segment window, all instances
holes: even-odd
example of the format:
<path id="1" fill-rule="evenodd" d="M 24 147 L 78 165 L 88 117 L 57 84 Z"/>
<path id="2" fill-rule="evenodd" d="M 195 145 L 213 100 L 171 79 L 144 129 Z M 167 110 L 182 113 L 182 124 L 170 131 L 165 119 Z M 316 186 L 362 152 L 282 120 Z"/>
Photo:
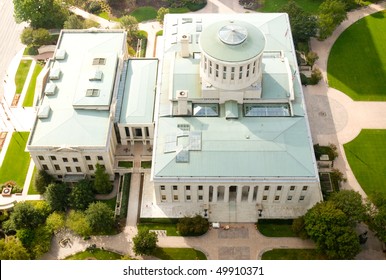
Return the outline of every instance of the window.
<path id="1" fill-rule="evenodd" d="M 276 197 L 275 195 L 275 201 L 278 201 L 280 198 L 281 197 L 277 195 Z"/>
<path id="2" fill-rule="evenodd" d="M 100 165 L 101 169 L 105 170 L 105 168 L 106 170 L 105 165 L 102 164 Z"/>
<path id="3" fill-rule="evenodd" d="M 51 160 L 55 161 L 56 160 L 56 156 L 50 156 Z"/>
<path id="4" fill-rule="evenodd" d="M 68 162 L 68 159 L 64 157 L 63 160 L 63 162 Z"/>
<path id="5" fill-rule="evenodd" d="M 305 191 L 308 189 L 308 186 L 303 186 L 302 190 Z"/>
<path id="6" fill-rule="evenodd" d="M 187 195 L 186 198 L 187 201 L 191 201 L 191 196 L 189 195 Z"/>
<path id="7" fill-rule="evenodd" d="M 304 200 L 305 196 L 300 196 L 299 200 L 302 201 Z"/>
<path id="8" fill-rule="evenodd" d="M 86 97 L 98 97 L 100 93 L 100 90 L 98 89 L 87 89 L 86 92 Z"/>
<path id="9" fill-rule="evenodd" d="M 146 137 L 150 137 L 150 134 L 149 129 L 147 126 L 145 129 Z"/>
<path id="10" fill-rule="evenodd" d="M 201 185 L 199 185 L 198 188 L 199 191 L 202 191 L 203 190 L 203 186 Z"/>
<path id="11" fill-rule="evenodd" d="M 142 137 L 142 129 L 140 128 L 135 128 L 135 136 L 138 137 Z"/>
<path id="12" fill-rule="evenodd" d="M 292 200 L 292 196 L 288 196 L 287 199 L 287 200 L 291 201 L 289 200 Z"/>
<path id="13" fill-rule="evenodd" d="M 78 158 L 73 158 L 73 162 L 78 162 Z"/>
<path id="14" fill-rule="evenodd" d="M 290 186 L 290 191 L 294 191 L 295 190 L 295 186 Z"/>
<path id="15" fill-rule="evenodd" d="M 45 171 L 49 170 L 48 166 L 45 164 L 43 164 L 42 167 Z"/>
<path id="16" fill-rule="evenodd" d="M 162 195 L 161 197 L 161 201 L 166 201 L 166 195 Z"/>
<path id="17" fill-rule="evenodd" d="M 91 171 L 95 170 L 94 169 L 93 165 L 88 165 L 88 169 Z"/>
<path id="18" fill-rule="evenodd" d="M 57 164 L 54 165 L 55 169 L 56 170 L 60 170 L 60 166 Z"/>
<path id="19" fill-rule="evenodd" d="M 173 198 L 174 201 L 178 201 L 178 195 L 174 195 Z"/>
<path id="20" fill-rule="evenodd" d="M 101 156 L 97 156 L 97 160 L 99 161 L 103 161 L 103 157 Z"/>
<path id="21" fill-rule="evenodd" d="M 269 186 L 265 186 L 264 189 L 266 191 L 270 190 L 269 189 Z"/>
<path id="22" fill-rule="evenodd" d="M 267 199 L 267 196 L 265 194 L 262 199 L 264 201 L 268 200 Z"/>
<path id="23" fill-rule="evenodd" d="M 173 190 L 177 190 L 178 188 L 175 184 L 173 187 Z"/>
<path id="24" fill-rule="evenodd" d="M 67 166 L 66 169 L 67 172 L 72 172 L 71 167 Z"/>
<path id="25" fill-rule="evenodd" d="M 190 190 L 190 186 L 188 184 L 186 187 L 185 185 L 185 190 L 188 191 Z"/>
<path id="26" fill-rule="evenodd" d="M 198 198 L 199 201 L 202 201 L 203 200 L 203 196 L 201 195 L 199 195 Z"/>
<path id="27" fill-rule="evenodd" d="M 62 179 L 64 177 L 61 175 L 57 175 L 58 180 L 59 179 Z"/>
<path id="28" fill-rule="evenodd" d="M 282 190 L 282 186 L 277 186 L 277 190 L 280 191 Z"/>
<path id="29" fill-rule="evenodd" d="M 38 159 L 42 161 L 44 160 L 44 157 L 42 156 L 38 156 Z"/>
<path id="30" fill-rule="evenodd" d="M 81 167 L 77 166 L 76 169 L 77 172 L 82 172 Z"/>
<path id="31" fill-rule="evenodd" d="M 165 186 L 163 185 L 161 185 L 160 188 L 161 191 L 165 190 Z"/>
<path id="32" fill-rule="evenodd" d="M 130 131 L 128 127 L 125 127 L 125 131 L 126 137 L 130 137 Z"/>
<path id="33" fill-rule="evenodd" d="M 91 157 L 89 156 L 85 156 L 85 158 L 87 161 L 91 160 Z"/>

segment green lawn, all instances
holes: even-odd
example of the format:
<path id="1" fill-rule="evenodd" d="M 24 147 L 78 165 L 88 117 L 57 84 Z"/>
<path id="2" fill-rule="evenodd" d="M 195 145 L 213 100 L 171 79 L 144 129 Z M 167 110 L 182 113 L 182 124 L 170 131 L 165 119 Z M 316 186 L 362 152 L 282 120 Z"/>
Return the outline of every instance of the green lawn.
<path id="1" fill-rule="evenodd" d="M 320 254 L 314 249 L 274 249 L 263 253 L 262 258 L 262 260 L 322 260 L 326 259 L 326 257 Z"/>
<path id="2" fill-rule="evenodd" d="M 157 15 L 157 11 L 154 7 L 146 6 L 144 7 L 140 7 L 132 11 L 130 14 L 136 18 L 138 22 L 142 22 L 144 21 L 156 19 Z"/>
<path id="3" fill-rule="evenodd" d="M 124 256 L 110 251 L 104 250 L 98 248 L 96 249 L 83 251 L 75 254 L 64 259 L 67 260 L 85 260 L 89 259 L 104 260 L 119 260 Z"/>
<path id="4" fill-rule="evenodd" d="M 118 163 L 118 167 L 131 168 L 133 167 L 133 162 L 131 161 L 119 161 Z"/>
<path id="5" fill-rule="evenodd" d="M 122 184 L 123 191 L 121 204 L 120 217 L 127 217 L 128 205 L 129 200 L 130 186 L 131 174 L 129 173 L 127 174 L 125 174 L 123 178 L 124 178 L 124 182 Z"/>
<path id="6" fill-rule="evenodd" d="M 28 195 L 31 195 L 40 194 L 36 191 L 35 186 L 35 182 L 34 184 L 35 178 L 36 173 L 37 171 L 35 166 L 33 173 L 29 187 L 28 191 Z"/>
<path id="7" fill-rule="evenodd" d="M 386 130 L 373 130 L 365 129 L 352 141 L 344 145 L 345 153 L 350 166 L 357 180 L 366 194 L 370 196 L 374 193 L 381 193 L 386 194 L 386 144 Z"/>
<path id="8" fill-rule="evenodd" d="M 163 260 L 205 260 L 207 259 L 204 253 L 200 251 L 190 248 L 157 248 L 153 256 Z"/>
<path id="9" fill-rule="evenodd" d="M 23 102 L 23 106 L 25 107 L 29 107 L 33 106 L 34 95 L 35 91 L 36 81 L 37 77 L 43 68 L 43 67 L 41 64 L 37 63 L 34 69 L 33 74 L 31 78 L 30 84 L 29 84 L 27 92 L 25 98 Z"/>
<path id="10" fill-rule="evenodd" d="M 107 20 L 111 20 L 110 19 L 109 13 L 105 12 L 102 12 L 98 14 L 98 16 L 103 18 Z"/>
<path id="11" fill-rule="evenodd" d="M 386 101 L 386 93 L 385 89 L 386 79 L 386 11 L 382 11 L 364 18 L 355 23 L 343 32 L 332 47 L 328 61 L 328 79 L 329 85 L 343 92 L 355 100 L 368 101 Z"/>
<path id="12" fill-rule="evenodd" d="M 14 132 L 6 153 L 4 160 L 0 168 L 0 184 L 11 180 L 16 182 L 20 186 L 23 188 L 30 161 L 30 156 L 28 152 L 25 152 L 25 149 L 29 134 L 29 132 Z"/>
<path id="13" fill-rule="evenodd" d="M 30 68 L 32 61 L 33 60 L 21 60 L 18 68 L 16 74 L 15 79 L 16 89 L 16 93 L 19 94 L 22 92 L 24 84 Z"/>
<path id="14" fill-rule="evenodd" d="M 138 228 L 141 228 L 145 227 L 149 229 L 150 230 L 166 230 L 167 232 L 167 236 L 180 236 L 178 232 L 177 231 L 176 224 L 164 223 L 166 224 L 158 223 L 140 223 L 139 225 L 138 223 Z"/>
<path id="15" fill-rule="evenodd" d="M 288 0 L 264 0 L 264 3 L 262 7 L 258 9 L 258 11 L 263 12 L 277 12 L 281 10 L 282 6 L 283 6 L 288 3 Z M 304 10 L 310 13 L 315 14 L 316 14 L 317 11 L 320 5 L 324 0 L 295 0 L 296 3 Z"/>
<path id="16" fill-rule="evenodd" d="M 259 220 L 258 225 L 258 229 L 260 233 L 266 236 L 271 237 L 294 237 L 298 236 L 292 231 L 292 220 Z"/>
<path id="17" fill-rule="evenodd" d="M 151 161 L 141 161 L 141 167 L 144 168 L 151 168 L 151 165 L 152 167 Z"/>

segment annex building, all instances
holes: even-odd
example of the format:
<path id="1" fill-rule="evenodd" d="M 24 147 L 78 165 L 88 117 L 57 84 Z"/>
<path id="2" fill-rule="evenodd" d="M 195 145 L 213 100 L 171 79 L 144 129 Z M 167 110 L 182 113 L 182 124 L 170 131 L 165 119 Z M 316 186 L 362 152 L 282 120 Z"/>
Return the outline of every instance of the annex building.
<path id="1" fill-rule="evenodd" d="M 157 59 L 138 59 L 128 58 L 125 32 L 118 30 L 63 30 L 54 55 L 39 77 L 37 89 L 38 94 L 36 119 L 27 146 L 35 165 L 61 179 L 71 181 L 86 177 L 92 177 L 97 163 L 104 166 L 113 179 L 117 173 L 123 172 L 116 162 L 125 158 L 118 151 L 132 150 L 133 145 L 142 145 L 151 152 L 152 162 L 151 172 L 145 172 L 143 183 L 141 191 L 141 217 L 177 217 L 200 214 L 215 222 L 256 222 L 258 218 L 293 218 L 304 214 L 306 210 L 322 199 L 317 168 L 288 18 L 286 14 L 169 14 L 165 16 L 163 36 L 157 38 Z"/>

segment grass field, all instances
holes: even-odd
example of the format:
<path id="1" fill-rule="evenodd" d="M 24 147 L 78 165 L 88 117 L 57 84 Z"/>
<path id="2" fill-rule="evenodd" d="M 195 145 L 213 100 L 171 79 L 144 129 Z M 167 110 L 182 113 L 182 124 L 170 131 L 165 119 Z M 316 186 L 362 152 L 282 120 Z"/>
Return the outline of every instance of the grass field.
<path id="1" fill-rule="evenodd" d="M 78 253 L 75 254 L 64 259 L 69 260 L 88 260 L 92 259 L 101 260 L 120 260 L 122 257 L 122 255 L 113 252 L 100 249 L 96 249 L 92 250 L 88 250 Z"/>
<path id="2" fill-rule="evenodd" d="M 25 149 L 29 134 L 29 132 L 14 132 L 6 153 L 4 160 L 0 168 L 0 184 L 10 180 L 14 181 L 21 187 L 23 188 L 30 161 L 30 156 L 28 152 L 25 152 Z"/>
<path id="3" fill-rule="evenodd" d="M 132 11 L 130 14 L 136 18 L 138 22 L 144 22 L 142 21 L 152 20 L 156 18 L 157 16 L 157 10 L 153 7 L 148 7 L 144 6 L 146 7 L 140 7 Z"/>
<path id="4" fill-rule="evenodd" d="M 205 260 L 207 259 L 204 253 L 201 252 L 191 248 L 157 248 L 153 256 L 163 260 Z"/>
<path id="5" fill-rule="evenodd" d="M 328 78 L 329 86 L 333 87 L 343 92 L 355 100 L 364 101 L 386 101 L 386 92 L 385 88 L 386 80 L 386 11 L 382 11 L 364 18 L 355 23 L 343 32 L 332 47 L 328 61 Z"/>
<path id="6" fill-rule="evenodd" d="M 367 195 L 371 196 L 371 194 L 379 192 L 380 193 L 386 194 L 386 138 L 386 130 L 371 130 L 365 129 L 352 141 L 344 145 L 344 150 L 350 166 L 357 180 Z"/>
<path id="7" fill-rule="evenodd" d="M 131 161 L 119 161 L 118 163 L 118 167 L 127 168 L 132 168 L 133 166 L 133 162 Z"/>
<path id="8" fill-rule="evenodd" d="M 262 260 L 323 260 L 327 258 L 319 253 L 318 254 L 316 250 L 312 249 L 274 249 L 263 253 L 262 258 Z"/>
<path id="9" fill-rule="evenodd" d="M 15 76 L 16 92 L 20 94 L 22 92 L 24 84 L 30 68 L 32 61 L 33 60 L 21 60 L 19 65 Z"/>
<path id="10" fill-rule="evenodd" d="M 259 220 L 258 225 L 258 229 L 260 233 L 266 236 L 271 237 L 296 237 L 296 234 L 293 232 L 292 227 L 292 220 Z"/>
<path id="11" fill-rule="evenodd" d="M 258 9 L 258 11 L 263 12 L 276 12 L 280 11 L 283 6 L 288 3 L 288 0 L 264 0 L 264 3 L 262 7 Z M 317 11 L 319 6 L 324 0 L 295 0 L 296 3 L 304 10 L 312 14 L 316 14 Z"/>
<path id="12" fill-rule="evenodd" d="M 149 229 L 150 230 L 166 230 L 167 234 L 167 236 L 180 236 L 177 230 L 176 224 L 172 224 L 164 223 L 166 224 L 158 223 L 140 223 L 139 225 L 138 223 L 138 228 L 142 228 L 145 227 Z"/>
<path id="13" fill-rule="evenodd" d="M 28 191 L 28 195 L 33 195 L 38 194 L 40 193 L 36 191 L 35 186 L 35 177 L 37 170 L 35 166 L 33 173 L 29 187 Z"/>
<path id="14" fill-rule="evenodd" d="M 36 81 L 37 77 L 43 68 L 43 66 L 37 63 L 34 69 L 32 77 L 27 90 L 25 98 L 23 102 L 23 106 L 25 107 L 29 107 L 33 106 L 34 95 L 35 91 Z"/>

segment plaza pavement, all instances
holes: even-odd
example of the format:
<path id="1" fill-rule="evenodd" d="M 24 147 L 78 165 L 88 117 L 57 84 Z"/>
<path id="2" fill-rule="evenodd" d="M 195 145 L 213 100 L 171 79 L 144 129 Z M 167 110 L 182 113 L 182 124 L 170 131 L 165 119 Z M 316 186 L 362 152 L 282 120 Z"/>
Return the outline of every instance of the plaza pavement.
<path id="1" fill-rule="evenodd" d="M 345 95 L 334 89 L 328 87 L 326 80 L 326 69 L 328 54 L 333 43 L 342 31 L 358 19 L 369 14 L 385 8 L 385 1 L 365 8 L 354 11 L 348 14 L 348 19 L 340 25 L 331 37 L 325 41 L 312 40 L 311 45 L 313 50 L 317 52 L 319 56 L 316 66 L 320 68 L 325 78 L 319 85 L 306 87 L 304 89 L 313 141 L 322 145 L 333 143 L 338 146 L 340 155 L 337 160 L 335 166 L 346 173 L 348 180 L 343 188 L 358 190 L 363 196 L 364 193 L 355 179 L 345 158 L 342 145 L 356 136 L 362 128 L 386 128 L 385 109 L 384 102 L 355 102 Z M 255 228 L 254 224 L 230 224 L 230 230 L 212 229 L 202 237 L 167 237 L 160 234 L 158 245 L 162 247 L 192 247 L 202 251 L 206 254 L 208 259 L 259 259 L 264 252 L 273 248 L 312 248 L 316 246 L 310 241 L 297 238 L 269 238 L 261 235 Z M 92 244 L 120 253 L 133 255 L 131 239 L 137 232 L 136 225 L 140 200 L 140 174 L 133 174 L 129 205 L 130 207 L 125 230 L 116 236 L 95 236 L 88 240 L 84 240 L 68 231 L 62 231 L 53 238 L 51 250 L 41 258 L 44 259 L 60 259 L 85 249 Z M 373 233 L 369 232 L 369 241 L 362 247 L 362 251 L 356 259 L 385 259 L 380 242 L 375 238 Z M 246 12 L 236 1 L 226 0 L 209 0 L 207 6 L 199 12 L 221 12 L 230 13 L 233 9 L 238 12 Z M 141 23 L 140 28 L 146 30 L 149 35 L 147 54 L 153 58 L 155 51 L 155 34 L 160 28 L 159 23 L 153 22 Z M 76 13 L 99 22 L 103 28 L 113 28 L 114 23 L 78 10 L 72 10 Z M 59 245 L 60 240 L 67 238 L 71 239 L 71 244 L 65 247 Z M 39 196 L 26 196 L 24 192 L 20 199 L 39 199 Z M 20 58 L 12 63 L 11 68 L 18 65 Z M 366 229 L 362 224 L 358 231 Z M 0 205 L 4 202 L 0 196 Z M 19 115 L 16 110 L 12 114 Z"/>

